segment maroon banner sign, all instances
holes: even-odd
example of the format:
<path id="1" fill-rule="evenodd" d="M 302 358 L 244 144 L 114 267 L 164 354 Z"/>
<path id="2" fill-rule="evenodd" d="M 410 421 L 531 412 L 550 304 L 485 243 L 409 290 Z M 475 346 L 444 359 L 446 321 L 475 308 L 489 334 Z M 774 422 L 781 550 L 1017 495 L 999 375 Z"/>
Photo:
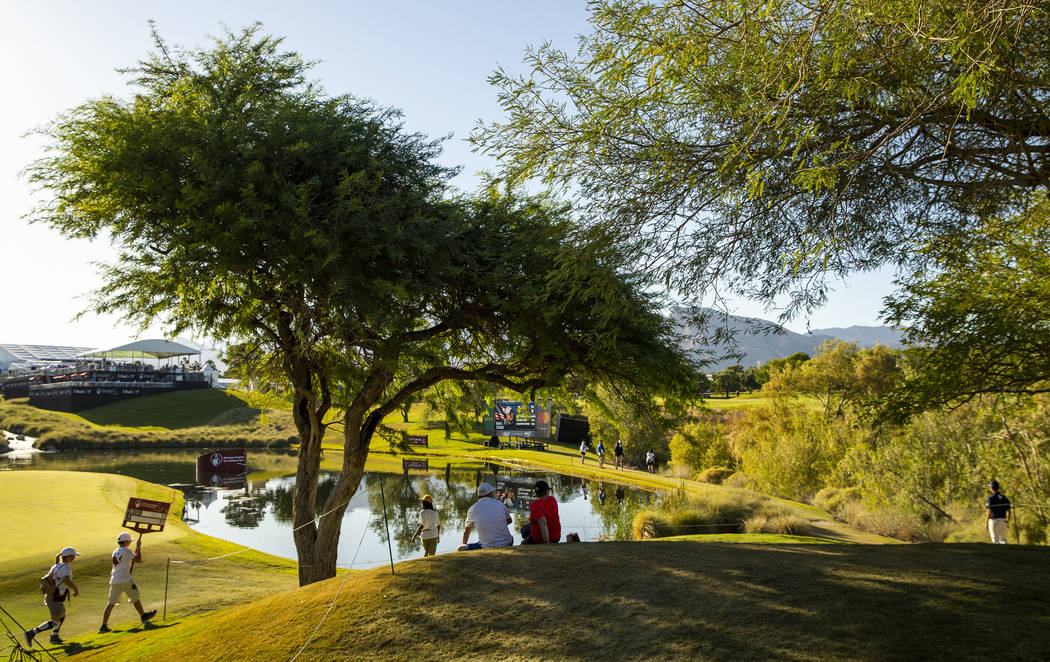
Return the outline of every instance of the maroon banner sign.
<path id="1" fill-rule="evenodd" d="M 214 452 L 206 453 L 198 457 L 197 462 L 198 473 L 214 473 L 233 474 L 246 472 L 246 449 L 223 449 Z"/>
<path id="2" fill-rule="evenodd" d="M 416 470 L 420 470 L 425 471 L 429 470 L 429 464 L 427 459 L 417 460 L 403 459 L 403 471 Z"/>
<path id="3" fill-rule="evenodd" d="M 158 532 L 163 531 L 170 506 L 170 503 L 130 497 L 122 526 L 140 533 Z"/>
<path id="4" fill-rule="evenodd" d="M 406 435 L 405 440 L 408 445 L 412 445 L 419 446 L 428 447 L 428 435 Z"/>

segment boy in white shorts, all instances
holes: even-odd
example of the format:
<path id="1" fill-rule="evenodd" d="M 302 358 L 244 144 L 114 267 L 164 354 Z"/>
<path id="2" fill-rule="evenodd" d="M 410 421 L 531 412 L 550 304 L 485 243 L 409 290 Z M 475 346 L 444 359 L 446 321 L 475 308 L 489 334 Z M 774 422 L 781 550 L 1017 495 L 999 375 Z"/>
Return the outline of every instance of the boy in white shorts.
<path id="1" fill-rule="evenodd" d="M 132 578 L 132 569 L 135 562 L 143 562 L 140 550 L 141 544 L 140 538 L 133 553 L 130 548 L 132 537 L 128 532 L 122 532 L 117 537 L 118 546 L 112 554 L 112 561 L 113 567 L 111 573 L 109 600 L 103 616 L 103 622 L 99 630 L 99 634 L 110 632 L 108 621 L 114 606 L 119 603 L 122 593 L 126 595 L 138 612 L 142 623 L 146 623 L 155 616 L 156 610 L 145 611 L 141 603 L 139 590 Z"/>

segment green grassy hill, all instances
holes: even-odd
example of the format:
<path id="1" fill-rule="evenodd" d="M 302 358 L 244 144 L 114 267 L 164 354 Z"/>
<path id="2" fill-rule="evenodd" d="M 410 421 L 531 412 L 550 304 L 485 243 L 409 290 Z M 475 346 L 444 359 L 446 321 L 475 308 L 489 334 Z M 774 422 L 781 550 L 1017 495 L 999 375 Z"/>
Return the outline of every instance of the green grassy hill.
<path id="1" fill-rule="evenodd" d="M 734 545 L 685 542 L 597 543 L 451 554 L 399 564 L 395 576 L 383 567 L 279 594 L 213 614 L 181 619 L 152 631 L 88 637 L 76 659 L 177 661 L 254 660 L 291 660 L 318 630 L 298 660 L 378 660 L 490 659 L 495 660 L 786 659 L 790 660 L 1045 659 L 1049 652 L 1050 610 L 1046 609 L 1044 589 L 1050 578 L 1050 549 L 977 545 L 870 546 L 862 545 Z"/>
<path id="2" fill-rule="evenodd" d="M 174 502 L 165 532 L 143 535 L 143 563 L 135 566 L 135 576 L 142 589 L 144 605 L 161 610 L 168 559 L 172 559 L 168 614 L 183 614 L 233 605 L 297 585 L 295 562 L 252 551 L 222 557 L 244 548 L 194 532 L 178 519 L 182 506 L 182 492 L 122 476 L 86 472 L 0 471 L 0 529 L 4 543 L 0 548 L 0 604 L 27 628 L 47 620 L 47 612 L 37 588 L 38 581 L 54 561 L 55 554 L 65 546 L 72 546 L 83 555 L 73 563 L 74 578 L 81 595 L 71 601 L 62 634 L 71 639 L 97 630 L 108 595 L 110 559 L 130 496 Z M 117 607 L 110 622 L 121 629 L 138 620 L 133 608 L 125 604 Z M 7 642 L 0 629 L 0 642 Z"/>

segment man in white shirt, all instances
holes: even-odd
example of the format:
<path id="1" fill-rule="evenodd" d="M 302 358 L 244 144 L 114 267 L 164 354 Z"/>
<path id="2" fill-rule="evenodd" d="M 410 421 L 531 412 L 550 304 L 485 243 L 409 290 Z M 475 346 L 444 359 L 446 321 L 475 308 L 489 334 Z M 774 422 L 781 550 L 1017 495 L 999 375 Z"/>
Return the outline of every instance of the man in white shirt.
<path id="1" fill-rule="evenodd" d="M 109 600 L 104 612 L 103 622 L 98 632 L 102 634 L 111 631 L 107 624 L 114 606 L 119 603 L 122 593 L 126 595 L 138 612 L 142 623 L 145 624 L 156 615 L 156 610 L 145 611 L 141 603 L 139 590 L 132 577 L 132 570 L 135 562 L 142 563 L 141 546 L 141 536 L 138 541 L 134 553 L 130 548 L 132 537 L 128 532 L 122 532 L 117 537 L 118 546 L 112 554 L 112 561 L 113 567 L 111 573 Z"/>
<path id="2" fill-rule="evenodd" d="M 509 511 L 503 502 L 491 497 L 496 488 L 484 481 L 477 489 L 479 499 L 468 511 L 461 545 L 457 550 L 462 551 L 473 550 L 514 545 L 514 540 L 508 526 L 512 521 Z M 469 544 L 469 537 L 475 526 L 478 531 L 478 542 Z"/>

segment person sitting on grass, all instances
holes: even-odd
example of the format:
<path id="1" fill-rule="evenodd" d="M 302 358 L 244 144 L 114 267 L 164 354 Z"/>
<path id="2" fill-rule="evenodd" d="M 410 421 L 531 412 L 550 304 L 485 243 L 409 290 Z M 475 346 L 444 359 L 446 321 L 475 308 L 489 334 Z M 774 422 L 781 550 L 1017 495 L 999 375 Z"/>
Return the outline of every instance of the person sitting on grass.
<path id="1" fill-rule="evenodd" d="M 141 622 L 144 625 L 156 615 L 156 610 L 145 611 L 140 600 L 140 592 L 132 577 L 133 564 L 142 562 L 141 547 L 141 536 L 138 541 L 134 553 L 130 549 L 132 537 L 128 532 L 121 532 L 117 538 L 118 546 L 112 554 L 112 567 L 110 583 L 109 598 L 103 617 L 103 622 L 97 633 L 102 634 L 112 631 L 108 626 L 108 621 L 114 607 L 120 602 L 121 594 L 125 594 L 139 613 Z"/>
<path id="2" fill-rule="evenodd" d="M 522 544 L 536 544 L 555 543 L 559 542 L 561 533 L 558 506 L 556 499 L 550 493 L 550 487 L 545 481 L 541 480 L 535 483 L 534 488 L 535 499 L 529 504 L 529 522 L 521 528 Z"/>
<path id="3" fill-rule="evenodd" d="M 496 488 L 484 481 L 477 489 L 478 501 L 470 507 L 467 513 L 462 543 L 457 551 L 467 551 L 513 545 L 514 541 L 508 526 L 512 521 L 509 511 L 503 502 L 491 497 Z M 469 543 L 470 535 L 475 526 L 478 530 L 478 542 Z"/>
<path id="4" fill-rule="evenodd" d="M 70 589 L 73 596 L 79 595 L 78 589 L 72 578 L 72 572 L 70 566 L 80 554 L 71 547 L 65 547 L 55 558 L 55 562 L 47 573 L 54 585 L 54 590 L 44 596 L 44 604 L 48 607 L 50 619 L 40 625 L 25 632 L 24 636 L 28 646 L 32 647 L 34 637 L 37 633 L 53 629 L 50 639 L 50 644 L 60 644 L 64 643 L 59 634 L 59 630 L 66 616 L 66 601 Z"/>

